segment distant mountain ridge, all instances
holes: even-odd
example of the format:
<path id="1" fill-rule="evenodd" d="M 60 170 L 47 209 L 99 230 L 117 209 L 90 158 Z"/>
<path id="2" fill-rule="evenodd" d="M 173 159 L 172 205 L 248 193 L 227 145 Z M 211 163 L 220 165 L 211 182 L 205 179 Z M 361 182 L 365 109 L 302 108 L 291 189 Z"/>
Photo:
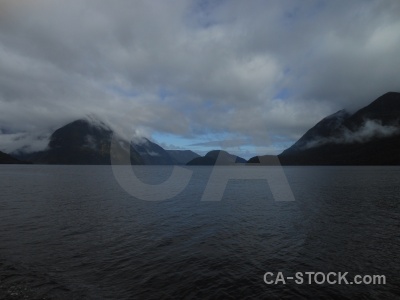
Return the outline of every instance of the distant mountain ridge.
<path id="1" fill-rule="evenodd" d="M 390 92 L 383 95 L 368 105 L 352 114 L 344 110 L 339 111 L 323 119 L 305 133 L 297 142 L 277 156 L 267 155 L 261 157 L 264 164 L 276 164 L 278 158 L 282 165 L 400 165 L 400 93 Z M 29 153 L 19 152 L 13 152 L 11 156 L 0 152 L 0 163 L 19 163 L 26 161 L 41 164 L 111 164 L 110 150 L 112 138 L 114 134 L 113 130 L 103 122 L 86 119 L 81 119 L 70 123 L 54 131 L 49 140 L 47 148 L 41 151 Z M 189 150 L 165 150 L 159 145 L 145 138 L 132 143 L 118 136 L 119 146 L 118 155 L 123 157 L 128 156 L 131 164 L 162 165 L 180 164 L 185 165 L 215 165 L 218 157 L 218 164 L 228 165 L 247 162 L 246 160 L 222 150 L 212 150 L 202 157 Z M 259 157 L 252 157 L 247 163 L 257 163 L 261 161 Z"/>
<path id="2" fill-rule="evenodd" d="M 221 150 L 214 150 L 209 152 L 204 156 L 195 158 L 187 163 L 187 165 L 215 165 L 218 161 L 218 165 L 233 165 L 237 163 L 246 163 L 245 159 L 229 153 L 225 151 Z"/>
<path id="3" fill-rule="evenodd" d="M 5 153 L 0 151 L 0 164 L 24 164 L 25 162 L 19 160 Z"/>
<path id="4" fill-rule="evenodd" d="M 200 157 L 200 155 L 190 150 L 166 150 L 169 155 L 174 159 L 177 164 L 184 165 L 188 163 L 190 161 L 196 158 Z"/>

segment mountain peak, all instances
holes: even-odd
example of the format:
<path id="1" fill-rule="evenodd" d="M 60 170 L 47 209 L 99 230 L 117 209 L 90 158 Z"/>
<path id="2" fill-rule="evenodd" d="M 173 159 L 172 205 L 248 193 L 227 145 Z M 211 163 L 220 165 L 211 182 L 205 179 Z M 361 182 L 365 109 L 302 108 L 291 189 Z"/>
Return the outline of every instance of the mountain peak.
<path id="1" fill-rule="evenodd" d="M 105 122 L 102 118 L 94 114 L 88 114 L 83 118 L 77 121 L 87 122 L 89 124 L 93 126 L 101 127 L 106 129 L 110 129 L 111 131 L 111 126 Z"/>
<path id="2" fill-rule="evenodd" d="M 344 109 L 338 111 L 337 112 L 330 115 L 324 118 L 323 120 L 326 119 L 332 119 L 345 118 L 349 116 L 350 114 L 349 112 Z"/>
<path id="3" fill-rule="evenodd" d="M 206 153 L 205 157 L 210 157 L 216 159 L 220 155 L 226 156 L 230 156 L 231 154 L 226 151 L 222 150 L 212 150 L 207 153 Z"/>
<path id="4" fill-rule="evenodd" d="M 368 120 L 373 120 L 378 122 L 385 126 L 390 125 L 397 125 L 399 121 L 400 113 L 400 93 L 394 92 L 388 92 L 381 96 L 365 107 L 359 110 L 355 113 L 346 121 L 344 125 L 348 128 L 352 130 L 357 130 L 361 126 Z"/>
<path id="5" fill-rule="evenodd" d="M 399 109 L 400 111 L 400 93 L 396 92 L 389 92 L 379 97 L 367 106 L 361 110 L 373 109 L 376 110 L 382 110 L 386 111 L 394 109 L 398 111 Z"/>
<path id="6" fill-rule="evenodd" d="M 191 165 L 214 165 L 216 164 L 218 159 L 218 164 L 227 165 L 229 165 L 237 163 L 244 163 L 248 162 L 244 159 L 238 156 L 229 153 L 229 152 L 222 150 L 212 150 L 207 153 L 204 157 L 198 157 L 193 159 L 186 164 Z"/>
<path id="7" fill-rule="evenodd" d="M 65 147 L 71 147 L 84 145 L 89 143 L 93 140 L 104 140 L 111 141 L 112 130 L 107 126 L 103 123 L 99 123 L 98 121 L 93 122 L 89 119 L 79 119 L 68 124 L 58 129 L 51 135 L 49 145 L 50 148 Z"/>

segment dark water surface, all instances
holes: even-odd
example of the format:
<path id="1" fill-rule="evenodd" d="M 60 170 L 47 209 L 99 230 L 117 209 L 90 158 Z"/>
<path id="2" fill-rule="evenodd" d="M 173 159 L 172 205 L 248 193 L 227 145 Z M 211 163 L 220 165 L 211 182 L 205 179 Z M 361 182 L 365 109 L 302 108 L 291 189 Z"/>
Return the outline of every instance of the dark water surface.
<path id="1" fill-rule="evenodd" d="M 268 186 L 264 180 L 231 180 L 221 201 L 209 202 L 200 201 L 211 171 L 210 167 L 191 167 L 194 173 L 189 185 L 182 193 L 172 199 L 160 202 L 152 202 L 136 199 L 124 191 L 115 180 L 110 166 L 2 166 L 0 171 L 0 299 L 281 299 L 321 298 L 364 299 L 394 299 L 400 297 L 400 167 L 285 167 L 285 172 L 296 200 L 292 202 L 275 202 Z M 287 276 L 306 271 L 323 272 L 347 272 L 351 275 L 386 275 L 386 285 L 362 285 L 296 284 L 292 281 L 286 284 L 268 285 L 263 282 L 264 272 L 282 272 Z M 169 177 L 171 169 L 167 167 L 140 167 L 138 172 L 154 183 Z"/>

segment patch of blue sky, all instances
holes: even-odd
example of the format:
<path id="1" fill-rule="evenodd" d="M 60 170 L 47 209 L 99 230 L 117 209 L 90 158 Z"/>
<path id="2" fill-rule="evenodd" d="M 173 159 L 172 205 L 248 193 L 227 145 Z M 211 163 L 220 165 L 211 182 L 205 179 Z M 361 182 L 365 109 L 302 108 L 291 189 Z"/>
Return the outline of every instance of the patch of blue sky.
<path id="1" fill-rule="evenodd" d="M 181 149 L 188 149 L 188 145 L 192 144 L 192 139 L 173 134 L 160 132 L 156 132 L 152 134 L 152 138 L 156 143 L 164 145 L 168 150 Z"/>
<path id="2" fill-rule="evenodd" d="M 158 95 L 160 99 L 164 101 L 165 100 L 168 98 L 172 97 L 176 94 L 169 88 L 164 86 L 160 86 L 158 89 Z"/>
<path id="3" fill-rule="evenodd" d="M 226 132 L 211 132 L 211 131 L 206 134 L 199 136 L 200 143 L 203 143 L 213 141 L 218 141 L 229 140 L 235 137 L 232 133 Z"/>
<path id="4" fill-rule="evenodd" d="M 281 19 L 281 24 L 287 29 L 293 29 L 296 24 L 299 20 L 300 16 L 300 6 L 294 6 L 296 7 L 292 7 L 289 9 L 284 11 L 282 16 Z"/>
<path id="5" fill-rule="evenodd" d="M 203 155 L 212 150 L 219 150 L 221 149 L 242 157 L 248 159 L 254 156 L 267 154 L 276 155 L 280 153 L 285 149 L 292 145 L 294 141 L 282 135 L 272 135 L 270 138 L 270 145 L 254 145 L 249 138 L 248 140 L 246 137 L 234 135 L 231 133 L 226 132 L 220 133 L 210 133 L 189 137 L 185 137 L 173 134 L 161 132 L 156 132 L 152 134 L 152 140 L 168 150 L 191 150 L 201 155 Z"/>
<path id="6" fill-rule="evenodd" d="M 315 17 L 326 8 L 327 4 L 327 0 L 315 0 L 310 6 L 297 4 L 284 12 L 281 20 L 283 25 L 289 29 L 294 27 L 299 22 L 305 20 L 309 20 Z"/>
<path id="7" fill-rule="evenodd" d="M 213 108 L 215 103 L 213 102 L 215 101 L 209 100 L 205 100 L 201 103 L 203 107 L 204 108 L 209 109 Z"/>
<path id="8" fill-rule="evenodd" d="M 321 12 L 326 9 L 327 5 L 329 2 L 326 0 L 317 0 L 313 6 L 311 8 L 307 16 L 308 17 L 314 17 Z"/>
<path id="9" fill-rule="evenodd" d="M 286 88 L 284 88 L 280 89 L 274 96 L 274 99 L 279 99 L 283 100 L 289 98 L 291 95 L 292 94 L 290 89 Z"/>
<path id="10" fill-rule="evenodd" d="M 213 12 L 220 7 L 224 3 L 228 0 L 195 0 L 193 3 L 192 8 L 189 12 L 187 17 L 188 23 L 197 27 L 204 28 L 209 28 L 219 23 L 213 16 Z"/>
<path id="11" fill-rule="evenodd" d="M 254 147 L 249 139 L 243 136 L 235 135 L 231 133 L 208 133 L 210 134 L 203 135 L 195 139 L 192 139 L 189 148 L 195 149 L 199 152 L 203 152 L 205 153 L 212 150 L 225 150 L 229 152 L 241 153 L 254 152 Z"/>
<path id="12" fill-rule="evenodd" d="M 240 152 L 253 153 L 255 150 L 254 146 L 250 144 L 247 144 L 247 140 L 243 138 L 242 144 L 240 142 L 241 138 L 236 138 L 239 142 L 236 146 L 234 142 L 231 146 L 230 141 L 234 140 L 233 134 L 225 133 L 212 133 L 190 137 L 183 137 L 178 135 L 160 132 L 154 132 L 152 136 L 153 141 L 161 145 L 169 150 L 191 150 L 198 153 L 202 155 L 212 150 L 217 150 L 221 149 L 229 151 L 233 151 L 236 153 Z"/>

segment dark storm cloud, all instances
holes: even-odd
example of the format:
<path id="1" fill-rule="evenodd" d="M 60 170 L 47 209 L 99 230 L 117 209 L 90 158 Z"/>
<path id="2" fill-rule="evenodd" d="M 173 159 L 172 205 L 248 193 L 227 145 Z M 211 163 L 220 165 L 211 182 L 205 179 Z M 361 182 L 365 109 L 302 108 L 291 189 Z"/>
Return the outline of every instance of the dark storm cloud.
<path id="1" fill-rule="evenodd" d="M 149 135 L 155 131 L 170 133 L 189 138 L 204 134 L 230 132 L 232 139 L 242 143 L 243 135 L 258 146 L 268 147 L 275 142 L 274 136 L 281 136 L 292 141 L 325 115 L 343 108 L 354 109 L 365 105 L 386 91 L 399 89 L 398 81 L 400 70 L 400 2 L 395 0 L 341 1 L 157 1 L 55 0 L 19 1 L 3 0 L 0 4 L 0 127 L 17 132 L 45 132 L 74 119 L 89 114 L 96 115 L 128 133 Z"/>

